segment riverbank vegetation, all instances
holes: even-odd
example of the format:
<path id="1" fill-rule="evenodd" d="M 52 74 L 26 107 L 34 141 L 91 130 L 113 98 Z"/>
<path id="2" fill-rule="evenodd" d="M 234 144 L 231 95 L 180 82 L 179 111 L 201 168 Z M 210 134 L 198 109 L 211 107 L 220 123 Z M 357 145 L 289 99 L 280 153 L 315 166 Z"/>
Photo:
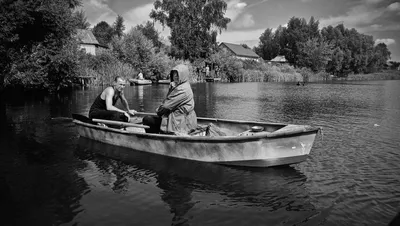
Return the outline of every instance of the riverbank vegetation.
<path id="1" fill-rule="evenodd" d="M 226 82 L 290 82 L 304 81 L 308 82 L 328 80 L 336 78 L 357 79 L 383 78 L 398 79 L 398 73 L 381 72 L 390 56 L 390 52 L 384 43 L 374 43 L 373 37 L 359 33 L 354 29 L 348 29 L 342 25 L 330 26 L 319 29 L 319 22 L 312 17 L 307 23 L 305 19 L 291 17 L 287 27 L 280 27 L 274 31 L 268 27 L 260 37 L 260 42 L 253 50 L 263 58 L 258 61 L 240 60 L 228 52 L 218 49 L 217 35 L 225 30 L 230 19 L 224 16 L 227 6 L 223 0 L 205 1 L 188 1 L 174 0 L 170 1 L 156 0 L 150 15 L 152 19 L 170 28 L 171 34 L 168 40 L 160 36 L 153 23 L 149 21 L 131 28 L 125 32 L 124 18 L 118 15 L 112 26 L 102 20 L 91 29 L 84 11 L 78 10 L 81 0 L 15 0 L 17 1 L 3 1 L 0 11 L 1 27 L 0 40 L 0 87 L 17 87 L 41 89 L 53 91 L 62 89 L 80 82 L 79 78 L 88 78 L 94 86 L 110 84 L 113 78 L 118 75 L 128 78 L 134 78 L 140 70 L 148 80 L 167 79 L 170 68 L 182 62 L 190 67 L 190 77 L 192 82 L 204 81 L 204 75 L 199 69 L 204 67 L 205 63 L 218 66 L 218 74 L 214 74 Z M 101 46 L 106 47 L 93 55 L 85 53 L 81 48 L 77 35 L 77 29 L 91 30 Z M 271 64 L 267 61 L 278 55 L 284 55 L 290 64 Z M 193 11 L 201 8 L 201 12 L 194 15 Z M 374 76 L 363 76 L 367 74 Z"/>

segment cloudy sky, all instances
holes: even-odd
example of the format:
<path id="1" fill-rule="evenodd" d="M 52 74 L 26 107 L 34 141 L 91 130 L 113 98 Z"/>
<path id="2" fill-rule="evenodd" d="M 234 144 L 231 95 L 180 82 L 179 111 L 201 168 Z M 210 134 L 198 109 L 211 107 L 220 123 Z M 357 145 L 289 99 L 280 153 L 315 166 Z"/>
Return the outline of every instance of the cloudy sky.
<path id="1" fill-rule="evenodd" d="M 334 26 L 338 24 L 343 23 L 346 28 L 356 28 L 359 32 L 373 36 L 376 43 L 383 42 L 387 45 L 392 54 L 391 57 L 393 61 L 400 61 L 400 0 L 283 0 L 226 0 L 228 7 L 226 14 L 231 20 L 226 30 L 218 37 L 218 41 L 222 42 L 238 43 L 236 44 L 245 43 L 252 47 L 258 44 L 259 38 L 263 31 L 268 28 L 275 28 L 281 25 L 285 25 L 292 16 L 308 19 L 313 16 L 320 21 L 320 28 L 330 25 Z M 153 6 L 153 0 L 83 0 L 83 9 L 86 13 L 87 19 L 93 26 L 101 21 L 106 21 L 111 25 L 115 20 L 117 15 L 121 15 L 125 21 L 126 31 L 137 24 L 141 24 L 150 19 L 149 14 Z M 169 34 L 169 30 L 159 27 L 161 34 L 166 38 Z"/>

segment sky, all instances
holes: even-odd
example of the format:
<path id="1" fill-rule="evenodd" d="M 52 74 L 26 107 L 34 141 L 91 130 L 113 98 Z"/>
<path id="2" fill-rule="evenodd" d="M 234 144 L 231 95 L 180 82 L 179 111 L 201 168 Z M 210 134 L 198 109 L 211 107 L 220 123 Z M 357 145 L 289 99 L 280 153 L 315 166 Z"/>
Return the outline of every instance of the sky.
<path id="1" fill-rule="evenodd" d="M 261 34 L 268 28 L 276 29 L 279 25 L 285 26 L 291 17 L 305 18 L 308 22 L 311 16 L 320 22 L 320 29 L 329 25 L 335 26 L 339 24 L 343 23 L 346 28 L 355 28 L 358 32 L 373 36 L 376 44 L 382 42 L 387 45 L 391 53 L 391 60 L 400 62 L 400 0 L 282 0 L 224 0 L 227 4 L 227 10 L 225 16 L 231 19 L 227 29 L 222 32 L 217 38 L 217 42 L 226 42 L 238 44 L 246 44 L 252 47 L 258 45 Z M 111 25 L 113 24 L 117 16 L 120 15 L 124 18 L 125 32 L 129 31 L 131 28 L 150 20 L 149 14 L 153 7 L 154 0 L 82 0 L 82 8 L 85 12 L 88 21 L 92 27 L 101 21 L 105 21 Z M 158 25 L 156 26 L 166 41 L 169 34 L 169 29 Z"/>

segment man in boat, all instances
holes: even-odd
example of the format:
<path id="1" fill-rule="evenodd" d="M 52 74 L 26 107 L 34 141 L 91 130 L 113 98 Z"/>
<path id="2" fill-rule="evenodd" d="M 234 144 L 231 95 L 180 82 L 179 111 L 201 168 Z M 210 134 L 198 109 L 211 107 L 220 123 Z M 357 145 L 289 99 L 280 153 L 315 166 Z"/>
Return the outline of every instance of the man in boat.
<path id="1" fill-rule="evenodd" d="M 160 106 L 156 110 L 157 116 L 147 116 L 143 118 L 143 124 L 150 126 L 150 129 L 146 129 L 146 133 L 156 133 L 179 134 L 188 134 L 188 132 L 197 127 L 197 117 L 194 108 L 194 104 L 193 93 L 189 81 L 189 68 L 185 65 L 181 64 L 173 68 L 170 73 L 170 77 L 171 83 L 166 97 Z"/>
<path id="2" fill-rule="evenodd" d="M 121 76 L 115 77 L 113 85 L 103 90 L 97 97 L 93 103 L 90 109 L 89 114 L 89 118 L 103 119 L 108 120 L 130 122 L 130 115 L 133 115 L 137 112 L 134 110 L 130 110 L 129 107 L 128 102 L 125 97 L 123 91 L 125 87 L 126 81 Z M 119 109 L 115 105 L 119 98 L 126 111 Z"/>

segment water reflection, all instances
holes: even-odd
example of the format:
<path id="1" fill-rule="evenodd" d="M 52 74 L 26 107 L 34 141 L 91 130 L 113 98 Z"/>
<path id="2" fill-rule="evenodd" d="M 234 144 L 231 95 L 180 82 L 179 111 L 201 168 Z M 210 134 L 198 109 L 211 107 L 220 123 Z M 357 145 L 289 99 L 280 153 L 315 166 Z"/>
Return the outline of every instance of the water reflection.
<path id="1" fill-rule="evenodd" d="M 74 142 L 71 136 L 73 125 L 69 124 L 54 122 L 44 119 L 48 117 L 50 98 L 40 98 L 36 97 L 33 103 L 26 99 L 22 107 L 5 109 L 3 100 L 0 109 L 0 118 L 2 139 L 0 139 L 1 150 L 0 155 L 0 195 L 1 205 L 6 212 L 2 212 L 2 223 L 13 225 L 55 225 L 72 221 L 78 213 L 82 210 L 79 201 L 88 190 L 88 186 L 85 182 L 74 170 L 85 167 L 82 162 L 76 161 L 71 151 Z"/>
<path id="2" fill-rule="evenodd" d="M 80 138 L 78 142 L 77 154 L 82 160 L 94 162 L 102 174 L 112 172 L 115 178 L 112 184 L 113 191 L 135 189 L 125 182 L 129 179 L 150 181 L 155 180 L 156 186 L 162 190 L 160 197 L 168 206 L 173 216 L 171 221 L 175 225 L 183 225 L 191 220 L 190 212 L 197 205 L 192 192 L 211 193 L 218 194 L 221 199 L 211 200 L 205 205 L 236 205 L 246 207 L 262 208 L 266 211 L 273 212 L 283 209 L 290 212 L 295 211 L 307 212 L 309 214 L 315 214 L 315 208 L 309 201 L 308 195 L 304 185 L 307 179 L 304 174 L 291 167 L 287 167 L 263 169 L 233 168 L 214 164 L 202 163 L 176 159 L 134 151 L 128 149 L 105 144 L 84 138 Z M 107 160 L 100 156 L 104 156 L 123 161 Z"/>
<path id="3" fill-rule="evenodd" d="M 92 103 L 103 87 L 81 89 L 58 95 L 40 95 L 36 93 L 13 93 L 0 101 L 0 207 L 4 222 L 14 225 L 57 225 L 62 223 L 90 225 L 116 225 L 120 224 L 147 225 L 169 222 L 173 224 L 212 225 L 317 225 L 321 223 L 331 225 L 347 224 L 352 225 L 366 224 L 385 225 L 396 215 L 400 198 L 399 181 L 396 177 L 399 171 L 400 121 L 400 81 L 367 82 L 331 84 L 309 84 L 299 87 L 292 84 L 256 83 L 243 84 L 201 83 L 192 85 L 196 102 L 196 111 L 198 116 L 322 125 L 325 139 L 316 141 L 310 159 L 293 167 L 251 170 L 165 158 L 160 156 L 148 156 L 118 148 L 88 144 L 78 139 L 74 126 L 68 119 L 54 120 L 50 118 L 70 117 L 70 113 L 87 114 Z M 126 87 L 125 93 L 131 108 L 151 112 L 161 103 L 168 90 L 168 85 Z M 107 155 L 113 158 L 104 157 L 95 153 Z"/>

